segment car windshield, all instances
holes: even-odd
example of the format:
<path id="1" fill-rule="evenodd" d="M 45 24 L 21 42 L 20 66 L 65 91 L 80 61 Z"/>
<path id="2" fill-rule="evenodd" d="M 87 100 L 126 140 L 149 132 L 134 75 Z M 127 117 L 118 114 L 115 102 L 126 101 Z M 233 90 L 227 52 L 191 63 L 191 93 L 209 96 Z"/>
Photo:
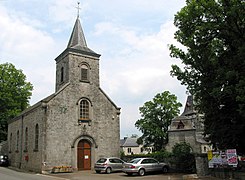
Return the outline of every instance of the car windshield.
<path id="1" fill-rule="evenodd" d="M 102 158 L 98 160 L 97 163 L 102 163 L 106 162 L 106 159 L 104 158 Z"/>
<path id="2" fill-rule="evenodd" d="M 130 163 L 135 164 L 136 164 L 142 159 L 137 158 L 132 160 L 131 159 Z"/>

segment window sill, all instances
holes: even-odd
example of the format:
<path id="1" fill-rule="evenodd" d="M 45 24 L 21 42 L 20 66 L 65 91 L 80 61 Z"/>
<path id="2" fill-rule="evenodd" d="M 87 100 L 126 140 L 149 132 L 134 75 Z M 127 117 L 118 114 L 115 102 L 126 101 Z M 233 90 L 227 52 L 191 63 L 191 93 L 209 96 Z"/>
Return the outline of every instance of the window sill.
<path id="1" fill-rule="evenodd" d="M 78 123 L 88 123 L 92 121 L 90 120 L 80 120 L 79 118 Z"/>
<path id="2" fill-rule="evenodd" d="M 80 82 L 86 83 L 90 83 L 90 81 L 88 80 L 80 80 Z"/>

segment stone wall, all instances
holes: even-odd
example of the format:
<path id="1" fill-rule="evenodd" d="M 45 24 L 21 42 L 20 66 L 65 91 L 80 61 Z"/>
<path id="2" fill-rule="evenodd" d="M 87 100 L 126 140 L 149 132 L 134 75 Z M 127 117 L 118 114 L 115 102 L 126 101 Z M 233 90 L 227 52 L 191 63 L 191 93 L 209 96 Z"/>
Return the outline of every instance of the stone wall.
<path id="1" fill-rule="evenodd" d="M 207 154 L 195 154 L 196 167 L 196 171 L 198 172 L 196 172 L 198 176 L 204 176 L 209 175 L 208 165 L 208 161 Z"/>
<path id="2" fill-rule="evenodd" d="M 6 141 L 4 141 L 0 143 L 0 154 L 3 155 L 8 155 L 8 142 Z"/>
<path id="3" fill-rule="evenodd" d="M 12 120 L 8 126 L 9 155 L 11 166 L 18 168 L 28 169 L 31 171 L 35 171 L 40 172 L 40 168 L 42 164 L 42 156 L 44 136 L 43 135 L 45 130 L 44 127 L 44 109 L 40 106 L 34 108 L 24 113 Z M 36 124 L 39 128 L 38 149 L 35 149 L 35 134 Z M 25 147 L 26 139 L 26 128 L 28 129 L 27 138 L 27 148 Z M 19 136 L 17 135 L 19 132 Z"/>
<path id="4" fill-rule="evenodd" d="M 44 161 L 48 163 L 51 166 L 71 165 L 71 166 L 76 168 L 77 164 L 76 153 L 76 146 L 79 141 L 84 138 L 90 142 L 92 146 L 92 152 L 91 163 L 94 164 L 100 157 L 111 156 L 119 156 L 120 146 L 119 142 L 120 136 L 120 128 L 119 111 L 103 92 L 98 88 L 86 83 L 84 84 L 74 86 L 70 84 L 56 95 L 48 104 L 47 119 L 47 132 L 46 136 L 47 140 L 45 157 Z M 82 98 L 87 98 L 91 103 L 91 122 L 78 124 L 79 114 L 79 100 Z M 80 93 L 78 93 L 80 88 Z"/>
<path id="5" fill-rule="evenodd" d="M 195 131 L 194 129 L 190 130 L 182 130 L 184 129 L 180 130 L 168 131 L 169 135 L 169 139 L 168 143 L 166 147 L 166 150 L 171 152 L 172 150 L 172 149 L 176 143 L 185 142 L 190 144 L 192 148 L 194 153 L 199 153 L 200 151 L 200 145 L 199 147 L 196 141 Z"/>

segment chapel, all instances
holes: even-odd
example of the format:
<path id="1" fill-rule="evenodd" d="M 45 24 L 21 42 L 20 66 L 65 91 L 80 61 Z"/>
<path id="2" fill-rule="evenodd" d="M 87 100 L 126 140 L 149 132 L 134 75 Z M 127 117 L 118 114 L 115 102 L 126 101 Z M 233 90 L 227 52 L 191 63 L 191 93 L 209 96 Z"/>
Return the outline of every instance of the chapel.
<path id="1" fill-rule="evenodd" d="M 166 148 L 168 151 L 172 151 L 172 149 L 175 145 L 177 143 L 187 142 L 191 146 L 193 153 L 204 154 L 208 153 L 206 152 L 211 149 L 210 142 L 206 141 L 203 135 L 204 131 L 204 123 L 203 114 L 200 114 L 195 108 L 194 100 L 192 95 L 189 95 L 187 98 L 184 110 L 182 114 L 172 119 L 168 132 L 168 136 L 169 140 L 168 145 L 167 143 Z"/>
<path id="2" fill-rule="evenodd" d="M 88 48 L 81 24 L 78 15 L 66 49 L 55 59 L 56 65 L 56 75 L 55 92 L 49 96 L 41 100 L 21 113 L 16 117 L 8 122 L 8 152 L 11 163 L 10 165 L 18 168 L 36 172 L 50 171 L 55 167 L 71 167 L 76 170 L 88 170 L 93 169 L 94 164 L 100 157 L 111 156 L 119 156 L 120 146 L 120 109 L 106 94 L 100 87 L 99 70 L 99 65 L 100 55 Z"/>

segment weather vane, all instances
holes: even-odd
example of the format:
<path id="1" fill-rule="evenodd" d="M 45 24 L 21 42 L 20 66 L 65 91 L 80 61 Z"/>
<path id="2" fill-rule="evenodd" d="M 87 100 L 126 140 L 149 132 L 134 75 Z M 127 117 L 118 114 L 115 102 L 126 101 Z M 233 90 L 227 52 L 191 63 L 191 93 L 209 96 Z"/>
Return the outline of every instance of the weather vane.
<path id="1" fill-rule="evenodd" d="M 79 18 L 79 10 L 82 8 L 79 7 L 80 3 L 78 0 L 77 4 L 79 5 L 75 8 L 77 8 L 77 18 Z"/>

